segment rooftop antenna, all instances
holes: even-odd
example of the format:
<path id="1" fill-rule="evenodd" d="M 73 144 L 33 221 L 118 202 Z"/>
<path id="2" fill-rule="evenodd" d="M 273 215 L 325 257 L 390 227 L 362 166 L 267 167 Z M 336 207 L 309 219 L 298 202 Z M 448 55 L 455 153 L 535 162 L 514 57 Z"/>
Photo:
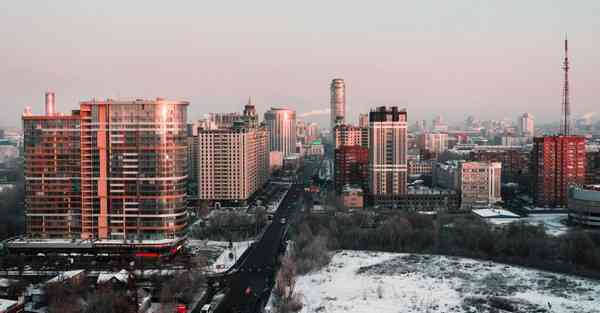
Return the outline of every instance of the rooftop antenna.
<path id="1" fill-rule="evenodd" d="M 562 105 L 561 128 L 561 134 L 564 136 L 569 136 L 571 131 L 570 122 L 570 116 L 571 112 L 570 107 L 569 82 L 569 78 L 568 73 L 570 68 L 569 64 L 568 55 L 568 39 L 565 33 L 564 48 L 564 59 L 562 68 L 564 72 L 563 92 Z"/>

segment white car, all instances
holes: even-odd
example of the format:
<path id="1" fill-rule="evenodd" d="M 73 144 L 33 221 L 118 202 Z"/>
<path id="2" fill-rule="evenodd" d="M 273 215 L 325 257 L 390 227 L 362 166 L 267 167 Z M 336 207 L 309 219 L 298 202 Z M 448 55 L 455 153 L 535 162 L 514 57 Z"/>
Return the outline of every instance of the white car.
<path id="1" fill-rule="evenodd" d="M 281 224 L 285 224 L 286 222 L 286 218 L 281 218 L 280 222 Z"/>
<path id="2" fill-rule="evenodd" d="M 210 311 L 211 307 L 211 304 L 205 304 L 201 309 L 201 313 L 208 313 L 212 311 Z"/>

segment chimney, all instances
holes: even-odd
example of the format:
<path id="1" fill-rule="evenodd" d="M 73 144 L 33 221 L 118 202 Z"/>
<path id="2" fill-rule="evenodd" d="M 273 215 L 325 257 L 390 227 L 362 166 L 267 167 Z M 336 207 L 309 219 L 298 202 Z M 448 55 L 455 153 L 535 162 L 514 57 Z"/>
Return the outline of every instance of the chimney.
<path id="1" fill-rule="evenodd" d="M 45 114 L 49 116 L 51 116 L 55 114 L 56 113 L 55 106 L 55 93 L 49 91 L 45 93 Z"/>

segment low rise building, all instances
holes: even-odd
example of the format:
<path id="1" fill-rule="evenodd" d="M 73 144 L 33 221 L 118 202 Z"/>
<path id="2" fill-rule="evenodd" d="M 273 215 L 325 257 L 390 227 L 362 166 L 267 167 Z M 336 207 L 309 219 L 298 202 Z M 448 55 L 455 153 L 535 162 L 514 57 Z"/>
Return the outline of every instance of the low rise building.
<path id="1" fill-rule="evenodd" d="M 346 209 L 362 209 L 364 206 L 364 194 L 362 188 L 358 188 L 347 186 L 345 186 L 342 190 L 339 200 L 340 204 Z"/>
<path id="2" fill-rule="evenodd" d="M 569 187 L 568 200 L 569 219 L 572 223 L 588 226 L 600 227 L 600 185 L 573 185 Z"/>

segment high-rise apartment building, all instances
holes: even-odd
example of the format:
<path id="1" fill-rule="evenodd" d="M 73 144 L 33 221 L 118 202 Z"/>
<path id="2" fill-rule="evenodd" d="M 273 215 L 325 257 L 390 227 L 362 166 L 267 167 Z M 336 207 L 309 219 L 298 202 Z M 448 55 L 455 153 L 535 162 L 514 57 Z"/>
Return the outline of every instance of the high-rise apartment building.
<path id="1" fill-rule="evenodd" d="M 524 113 L 519 119 L 519 130 L 522 136 L 526 137 L 533 138 L 535 134 L 534 119 L 533 115 L 529 113 Z"/>
<path id="2" fill-rule="evenodd" d="M 448 149 L 448 133 L 423 133 L 418 135 L 417 144 L 420 150 L 424 150 L 428 152 L 429 155 L 435 156 L 435 158 Z"/>
<path id="3" fill-rule="evenodd" d="M 576 136 L 547 136 L 534 139 L 534 147 L 531 155 L 532 163 L 531 169 L 533 181 L 533 192 L 534 204 L 541 207 L 565 207 L 567 203 L 567 195 L 569 184 L 584 184 L 586 176 L 586 155 L 585 138 Z"/>
<path id="4" fill-rule="evenodd" d="M 306 133 L 305 142 L 309 143 L 310 142 L 314 141 L 320 138 L 320 132 L 319 125 L 316 123 L 309 123 L 306 127 Z"/>
<path id="5" fill-rule="evenodd" d="M 362 128 L 368 128 L 369 126 L 369 114 L 365 114 L 361 113 L 362 114 L 359 114 L 358 126 Z"/>
<path id="6" fill-rule="evenodd" d="M 368 158 L 369 152 L 368 148 L 356 145 L 350 146 L 344 146 L 338 147 L 335 151 L 334 175 L 336 192 L 340 193 L 346 185 L 364 188 L 363 191 L 367 187 L 368 171 Z"/>
<path id="7" fill-rule="evenodd" d="M 285 108 L 271 108 L 269 111 L 265 112 L 264 117 L 265 123 L 269 133 L 269 142 L 271 151 L 281 151 L 284 157 L 296 152 L 296 115 L 295 111 Z"/>
<path id="8" fill-rule="evenodd" d="M 501 200 L 501 172 L 502 164 L 498 162 L 459 162 L 458 180 L 459 188 L 461 195 L 461 208 L 470 208 L 486 206 L 493 204 Z"/>
<path id="9" fill-rule="evenodd" d="M 502 165 L 502 178 L 504 182 L 524 182 L 523 179 L 529 179 L 529 173 L 530 151 L 519 147 L 491 146 L 485 147 L 477 147 L 470 152 L 468 160 L 482 162 L 500 162 Z"/>
<path id="10" fill-rule="evenodd" d="M 200 200 L 221 201 L 233 203 L 244 202 L 266 183 L 269 175 L 269 164 L 268 133 L 265 127 L 252 127 L 252 123 L 236 122 L 232 127 L 216 129 L 200 129 L 198 136 L 198 168 L 199 185 L 198 193 Z"/>
<path id="11" fill-rule="evenodd" d="M 407 188 L 407 115 L 406 110 L 399 110 L 396 106 L 388 108 L 380 107 L 371 111 L 369 117 L 369 167 L 368 172 L 369 176 L 368 180 L 369 192 L 372 199 L 376 203 L 381 202 L 394 201 L 400 196 L 406 194 Z"/>
<path id="12" fill-rule="evenodd" d="M 105 244 L 127 241 L 141 245 L 161 240 L 160 245 L 181 241 L 187 221 L 186 201 L 187 161 L 186 126 L 186 113 L 189 102 L 160 99 L 125 101 L 107 99 L 80 102 L 80 109 L 69 115 L 56 114 L 39 116 L 23 116 L 25 135 L 25 172 L 27 236 L 35 238 L 92 239 L 97 244 L 110 240 Z"/>
<path id="13" fill-rule="evenodd" d="M 37 238 L 81 238 L 81 165 L 80 142 L 82 137 L 80 131 L 81 119 L 77 110 L 70 115 L 36 115 L 28 114 L 23 116 L 24 147 L 25 204 L 26 226 L 26 233 L 28 237 Z"/>
<path id="14" fill-rule="evenodd" d="M 359 146 L 368 147 L 368 128 L 364 128 L 346 124 L 339 124 L 334 129 L 335 147 L 336 149 L 342 146 Z"/>
<path id="15" fill-rule="evenodd" d="M 334 129 L 337 124 L 345 124 L 346 96 L 345 83 L 343 79 L 337 78 L 333 79 L 330 85 L 330 99 L 331 129 Z"/>

